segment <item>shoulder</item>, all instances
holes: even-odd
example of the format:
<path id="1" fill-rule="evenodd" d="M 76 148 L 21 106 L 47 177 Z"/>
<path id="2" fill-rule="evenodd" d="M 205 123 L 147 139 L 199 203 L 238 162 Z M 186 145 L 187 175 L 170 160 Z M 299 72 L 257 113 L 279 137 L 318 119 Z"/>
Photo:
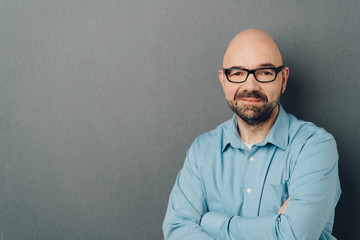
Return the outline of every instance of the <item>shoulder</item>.
<path id="1" fill-rule="evenodd" d="M 224 138 L 228 137 L 229 133 L 230 135 L 232 130 L 231 130 L 233 123 L 233 119 L 231 119 L 227 121 L 222 123 L 212 130 L 204 133 L 200 135 L 194 140 L 193 145 L 200 146 L 204 146 L 202 145 L 208 146 L 213 144 L 217 144 Z"/>
<path id="2" fill-rule="evenodd" d="M 202 156 L 206 155 L 213 154 L 216 152 L 220 152 L 225 142 L 230 138 L 233 133 L 233 128 L 234 122 L 233 124 L 233 119 L 231 119 L 227 121 L 222 123 L 212 130 L 204 133 L 200 135 L 194 140 L 189 149 L 193 154 L 201 154 Z"/>
<path id="3" fill-rule="evenodd" d="M 314 123 L 300 120 L 293 116 L 294 115 L 289 114 L 289 128 L 288 151 L 291 157 L 295 161 L 294 163 L 299 161 L 303 162 L 307 162 L 314 167 L 317 165 L 321 166 L 332 165 L 336 164 L 338 160 L 338 154 L 336 142 L 332 134 L 328 132 L 323 128 L 316 126 Z"/>
<path id="4" fill-rule="evenodd" d="M 311 122 L 301 120 L 297 119 L 294 115 L 288 114 L 289 118 L 289 145 L 298 144 L 304 144 L 308 142 L 325 141 L 335 142 L 335 140 L 333 136 L 323 128 L 319 127 L 313 123 Z"/>

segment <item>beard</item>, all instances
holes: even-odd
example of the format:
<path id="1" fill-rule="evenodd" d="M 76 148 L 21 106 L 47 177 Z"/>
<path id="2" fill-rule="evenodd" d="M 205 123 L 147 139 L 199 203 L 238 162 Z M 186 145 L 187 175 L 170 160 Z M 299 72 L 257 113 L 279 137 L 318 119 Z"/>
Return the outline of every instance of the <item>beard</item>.
<path id="1" fill-rule="evenodd" d="M 229 106 L 235 114 L 241 118 L 245 123 L 251 126 L 259 125 L 268 121 L 272 115 L 278 104 L 280 100 L 280 95 L 275 101 L 269 102 L 266 95 L 257 91 L 252 92 L 243 92 L 236 94 L 234 100 L 226 100 Z M 245 97 L 249 97 L 258 99 L 264 102 L 261 106 L 251 104 L 249 105 L 244 104 L 237 100 Z"/>

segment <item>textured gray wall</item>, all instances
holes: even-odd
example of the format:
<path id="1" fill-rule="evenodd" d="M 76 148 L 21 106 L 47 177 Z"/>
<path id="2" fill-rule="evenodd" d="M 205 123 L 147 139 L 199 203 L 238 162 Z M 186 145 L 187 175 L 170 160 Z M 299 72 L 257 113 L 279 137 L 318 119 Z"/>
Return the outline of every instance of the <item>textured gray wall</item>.
<path id="1" fill-rule="evenodd" d="M 300 118 L 312 121 L 332 132 L 337 140 L 340 154 L 340 174 L 344 193 L 336 210 L 335 235 L 340 239 L 354 239 L 360 235 L 360 173 L 360 149 L 358 145 L 360 118 L 359 109 L 360 67 L 358 63 L 360 54 L 359 1 L 290 1 L 286 0 L 272 1 L 198 0 L 180 1 L 159 0 L 145 1 L 121 0 L 96 1 L 92 0 L 0 0 L 0 240 L 17 239 L 97 239 L 162 239 L 161 226 L 169 194 L 176 176 L 182 165 L 187 148 L 196 136 L 215 127 L 232 115 L 225 102 L 217 74 L 225 45 L 239 31 L 252 27 L 266 29 L 276 38 L 283 52 L 285 63 L 291 69 L 288 89 L 282 101 L 286 109 Z"/>

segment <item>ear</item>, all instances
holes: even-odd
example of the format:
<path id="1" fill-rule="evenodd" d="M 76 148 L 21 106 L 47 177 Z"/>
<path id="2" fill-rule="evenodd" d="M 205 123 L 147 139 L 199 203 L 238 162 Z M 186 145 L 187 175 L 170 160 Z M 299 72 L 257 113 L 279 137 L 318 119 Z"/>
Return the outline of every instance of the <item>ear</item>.
<path id="1" fill-rule="evenodd" d="M 282 84 L 281 93 L 282 95 L 285 91 L 287 85 L 287 81 L 289 76 L 289 69 L 288 67 L 284 67 L 282 71 L 282 77 L 283 81 Z"/>
<path id="2" fill-rule="evenodd" d="M 224 88 L 224 85 L 226 78 L 224 74 L 224 72 L 221 68 L 218 72 L 218 74 L 219 80 L 223 88 Z"/>

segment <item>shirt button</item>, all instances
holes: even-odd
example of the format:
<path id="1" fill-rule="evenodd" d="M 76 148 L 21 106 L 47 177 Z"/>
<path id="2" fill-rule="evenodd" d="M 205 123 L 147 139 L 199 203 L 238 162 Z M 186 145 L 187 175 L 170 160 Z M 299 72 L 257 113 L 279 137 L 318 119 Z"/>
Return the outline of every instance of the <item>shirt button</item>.
<path id="1" fill-rule="evenodd" d="M 252 156 L 250 159 L 251 162 L 255 160 L 254 156 L 253 158 Z"/>
<path id="2" fill-rule="evenodd" d="M 251 193 L 251 188 L 249 188 L 245 191 L 247 191 L 247 193 Z"/>

